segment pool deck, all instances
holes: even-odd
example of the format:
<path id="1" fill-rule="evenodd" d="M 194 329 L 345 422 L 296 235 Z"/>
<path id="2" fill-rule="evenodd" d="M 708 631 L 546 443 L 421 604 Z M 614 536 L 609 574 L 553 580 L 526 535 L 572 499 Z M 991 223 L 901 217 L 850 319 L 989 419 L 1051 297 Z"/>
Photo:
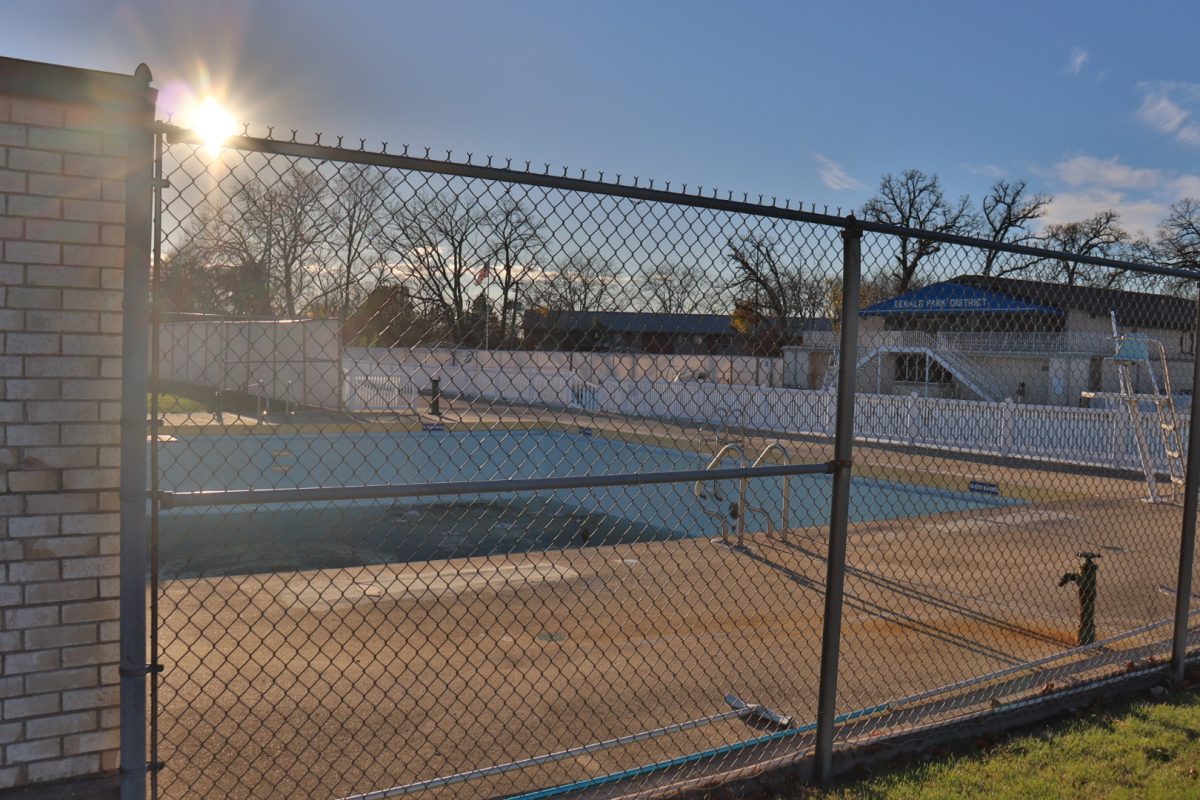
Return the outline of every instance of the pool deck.
<path id="1" fill-rule="evenodd" d="M 418 563 L 168 581 L 160 587 L 161 741 L 163 796 L 342 796 L 520 759 L 723 712 L 728 691 L 806 722 L 815 719 L 827 529 L 789 530 L 786 538 L 751 533 L 742 549 L 704 538 Z M 1074 643 L 1078 603 L 1073 585 L 1057 586 L 1083 549 L 1100 553 L 1099 637 L 1109 636 L 1171 616 L 1181 515 L 1177 506 L 1144 504 L 1145 482 L 1068 469 L 862 444 L 856 447 L 856 474 L 962 492 L 970 481 L 989 481 L 1025 504 L 850 525 L 839 711 L 859 709 L 1061 652 Z M 416 795 L 422 798 L 480 798 L 578 780 L 762 734 L 745 721 L 730 720 Z M 712 430 L 678 423 L 454 401 L 440 420 L 447 429 L 593 429 L 595 435 L 692 450 L 712 446 Z M 305 415 L 282 425 L 194 414 L 167 416 L 160 431 L 166 435 L 281 434 L 417 431 L 432 417 L 401 415 L 365 423 L 342 415 Z M 829 441 L 783 437 L 792 462 L 825 461 L 833 454 Z M 1141 645 L 1170 637 L 1164 629 L 1104 651 L 1109 662 L 1138 661 Z M 777 438 L 746 436 L 748 453 Z M 1044 687 L 1020 685 L 1009 699 Z M 852 730 L 869 735 L 870 717 Z"/>
<path id="2" fill-rule="evenodd" d="M 815 718 L 827 531 L 815 528 L 790 531 L 787 541 L 756 532 L 741 549 L 709 538 L 404 564 L 168 581 L 161 586 L 164 797 L 217 794 L 234 797 L 343 796 L 527 757 L 723 712 L 728 692 L 807 722 Z M 1101 552 L 1099 635 L 1104 637 L 1167 618 L 1172 613 L 1180 509 L 1143 503 L 1144 482 L 862 446 L 856 448 L 856 473 L 960 490 L 971 480 L 991 482 L 1030 504 L 854 524 L 849 534 L 839 711 L 857 709 L 1057 653 L 1074 644 L 1077 608 L 1074 586 L 1057 586 L 1083 549 Z M 762 734 L 742 720 L 729 720 L 676 734 L 418 794 L 422 797 L 485 797 L 576 780 Z M 592 426 L 598 435 L 680 446 L 709 435 L 692 426 L 492 406 L 442 418 L 450 429 Z M 281 427 L 246 424 L 244 433 L 346 431 L 346 423 L 331 419 Z M 831 455 L 828 442 L 791 440 L 792 460 L 825 460 Z M 1105 651 L 1110 662 L 1170 633 L 1161 630 Z M 171 426 L 176 435 L 205 435 L 194 417 Z M 377 429 L 421 429 L 419 417 Z M 1018 687 L 1005 700 L 1042 690 L 1041 684 Z"/>

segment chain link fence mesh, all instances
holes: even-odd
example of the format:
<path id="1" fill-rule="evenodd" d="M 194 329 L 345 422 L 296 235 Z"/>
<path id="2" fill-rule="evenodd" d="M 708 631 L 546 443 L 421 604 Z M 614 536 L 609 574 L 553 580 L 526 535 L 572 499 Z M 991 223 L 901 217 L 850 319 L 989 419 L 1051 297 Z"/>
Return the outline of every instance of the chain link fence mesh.
<path id="1" fill-rule="evenodd" d="M 254 140 L 213 151 L 170 129 L 164 150 L 154 297 L 152 437 L 157 663 L 154 715 L 158 797 L 542 796 L 658 782 L 812 752 L 818 705 L 843 280 L 841 227 L 780 215 L 778 205 L 720 207 L 702 190 L 682 202 L 601 190 L 587 180 L 546 182 L 346 151 Z M 858 388 L 836 722 L 838 746 L 990 710 L 1151 665 L 1169 652 L 1194 330 L 1194 302 L 1165 277 L 929 240 L 912 235 L 865 233 L 855 369 Z M 730 471 L 793 464 L 768 474 Z"/>

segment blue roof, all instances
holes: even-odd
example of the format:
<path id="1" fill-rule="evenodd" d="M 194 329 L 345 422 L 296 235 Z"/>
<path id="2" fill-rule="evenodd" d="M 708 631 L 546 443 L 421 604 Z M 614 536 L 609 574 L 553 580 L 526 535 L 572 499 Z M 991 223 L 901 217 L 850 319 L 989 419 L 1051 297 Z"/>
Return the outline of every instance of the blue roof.
<path id="1" fill-rule="evenodd" d="M 1040 305 L 966 284 L 950 281 L 929 285 L 869 306 L 860 312 L 862 316 L 873 316 L 942 314 L 1038 313 L 1059 316 L 1064 314 L 1062 309 Z"/>

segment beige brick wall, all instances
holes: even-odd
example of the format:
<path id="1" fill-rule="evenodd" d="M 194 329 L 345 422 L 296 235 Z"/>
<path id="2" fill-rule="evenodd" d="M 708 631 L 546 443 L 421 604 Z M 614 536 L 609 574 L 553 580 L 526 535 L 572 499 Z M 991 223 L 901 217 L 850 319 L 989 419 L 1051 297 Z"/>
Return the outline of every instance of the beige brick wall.
<path id="1" fill-rule="evenodd" d="M 0 95 L 0 564 L 0 788 L 114 770 L 118 767 L 118 498 L 120 367 L 125 174 L 123 120 L 94 106 Z"/>

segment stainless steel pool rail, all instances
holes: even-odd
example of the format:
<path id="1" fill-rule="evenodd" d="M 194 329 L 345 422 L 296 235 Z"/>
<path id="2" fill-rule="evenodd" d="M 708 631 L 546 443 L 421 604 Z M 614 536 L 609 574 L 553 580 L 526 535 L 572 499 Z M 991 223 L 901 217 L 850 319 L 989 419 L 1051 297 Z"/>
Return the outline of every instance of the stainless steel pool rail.
<path id="1" fill-rule="evenodd" d="M 274 504 L 278 503 L 493 494 L 554 490 L 679 483 L 728 479 L 735 480 L 797 475 L 815 475 L 832 474 L 838 466 L 836 462 L 813 463 L 641 473 L 620 473 L 479 481 L 456 481 L 398 484 L 374 484 L 346 486 L 219 490 L 165 491 L 156 494 L 163 508 Z"/>
<path id="2" fill-rule="evenodd" d="M 782 491 L 781 526 L 781 539 L 786 545 L 788 538 L 788 531 L 790 527 L 790 481 L 788 476 L 784 474 Z M 747 513 L 756 513 L 766 518 L 766 529 L 768 536 L 774 533 L 774 523 L 768 511 L 764 508 L 750 504 L 745 498 L 748 490 L 747 479 L 743 479 L 741 490 L 743 511 Z M 791 458 L 787 447 L 777 440 L 768 443 L 751 465 L 751 467 L 760 467 L 771 452 L 778 452 L 786 459 Z"/>
<path id="3" fill-rule="evenodd" d="M 728 544 L 729 525 L 727 516 L 721 509 L 709 507 L 704 504 L 705 494 L 705 485 L 717 479 L 712 473 L 722 471 L 715 468 L 719 463 L 731 455 L 735 454 L 741 464 L 745 465 L 745 455 L 739 444 L 729 443 L 721 447 L 702 471 L 709 474 L 706 478 L 696 480 L 693 491 L 695 497 L 699 503 L 702 513 L 718 520 L 721 527 L 722 543 Z M 744 534 L 744 491 L 739 495 L 738 510 L 738 543 L 741 547 Z M 719 500 L 719 495 L 714 486 L 714 497 Z M 742 481 L 743 487 L 748 479 L 743 476 Z"/>

